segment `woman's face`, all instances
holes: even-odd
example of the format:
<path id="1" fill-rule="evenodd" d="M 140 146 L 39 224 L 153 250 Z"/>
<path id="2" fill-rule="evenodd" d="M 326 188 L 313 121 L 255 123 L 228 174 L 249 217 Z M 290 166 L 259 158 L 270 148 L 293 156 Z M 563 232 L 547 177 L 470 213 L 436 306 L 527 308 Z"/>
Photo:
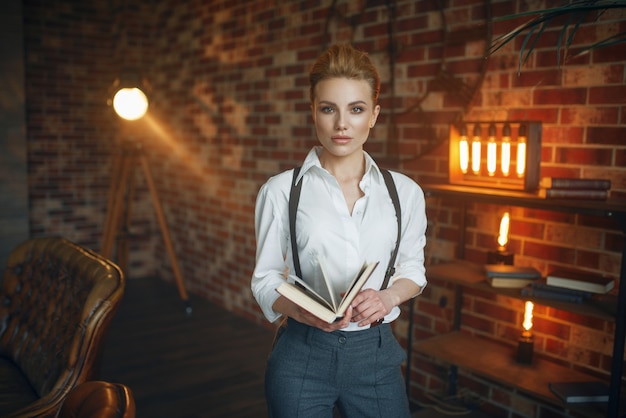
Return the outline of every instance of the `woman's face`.
<path id="1" fill-rule="evenodd" d="M 343 78 L 332 78 L 321 81 L 316 85 L 314 101 L 312 108 L 313 119 L 319 141 L 326 151 L 336 157 L 345 157 L 361 151 L 368 137 L 370 129 L 374 126 L 381 107 L 373 103 L 371 88 L 366 81 Z"/>

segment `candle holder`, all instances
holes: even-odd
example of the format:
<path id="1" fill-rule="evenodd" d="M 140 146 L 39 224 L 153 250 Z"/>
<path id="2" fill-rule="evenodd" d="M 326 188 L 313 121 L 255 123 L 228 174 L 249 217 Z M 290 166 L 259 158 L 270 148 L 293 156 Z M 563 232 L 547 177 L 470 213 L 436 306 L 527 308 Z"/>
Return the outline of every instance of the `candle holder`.
<path id="1" fill-rule="evenodd" d="M 534 339 L 530 331 L 524 331 L 518 341 L 518 347 L 517 352 L 516 361 L 521 364 L 531 364 L 533 356 L 534 348 Z"/>
<path id="2" fill-rule="evenodd" d="M 500 247 L 495 251 L 487 251 L 487 264 L 495 264 L 514 265 L 514 253 L 507 251 L 506 247 Z"/>

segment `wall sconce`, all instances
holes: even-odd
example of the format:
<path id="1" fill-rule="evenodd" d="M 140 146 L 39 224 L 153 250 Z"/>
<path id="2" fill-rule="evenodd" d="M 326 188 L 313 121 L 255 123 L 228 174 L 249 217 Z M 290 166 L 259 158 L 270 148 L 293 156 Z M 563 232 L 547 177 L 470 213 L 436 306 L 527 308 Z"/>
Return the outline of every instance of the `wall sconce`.
<path id="1" fill-rule="evenodd" d="M 534 339 L 531 330 L 533 325 L 532 323 L 534 303 L 526 300 L 524 313 L 523 326 L 524 330 L 521 335 L 518 341 L 518 347 L 516 359 L 517 362 L 523 364 L 531 364 L 534 350 Z"/>
<path id="2" fill-rule="evenodd" d="M 449 148 L 449 176 L 451 184 L 457 184 L 515 190 L 534 191 L 538 189 L 540 176 L 541 144 L 541 122 L 518 121 L 506 121 L 478 122 L 467 121 L 457 125 L 450 125 Z M 468 125 L 473 125 L 471 141 L 468 137 Z M 483 132 L 487 132 L 487 136 L 483 136 Z"/>

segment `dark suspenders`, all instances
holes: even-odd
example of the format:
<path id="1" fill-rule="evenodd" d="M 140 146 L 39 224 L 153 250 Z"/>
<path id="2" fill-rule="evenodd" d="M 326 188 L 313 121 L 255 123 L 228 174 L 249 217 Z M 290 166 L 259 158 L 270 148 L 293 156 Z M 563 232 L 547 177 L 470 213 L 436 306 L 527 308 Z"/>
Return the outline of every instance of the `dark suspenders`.
<path id="1" fill-rule="evenodd" d="M 289 200 L 289 216 L 290 232 L 292 251 L 294 266 L 297 277 L 302 278 L 295 234 L 296 216 L 302 185 L 302 180 L 296 185 L 296 180 L 300 170 L 300 166 L 294 168 L 292 183 Z M 388 191 L 393 203 L 396 214 L 397 222 L 397 237 L 395 247 L 390 259 L 388 267 L 385 273 L 385 277 L 381 289 L 387 288 L 389 281 L 395 270 L 395 260 L 397 256 L 401 235 L 401 211 L 398 194 L 391 173 L 387 170 L 381 169 Z"/>

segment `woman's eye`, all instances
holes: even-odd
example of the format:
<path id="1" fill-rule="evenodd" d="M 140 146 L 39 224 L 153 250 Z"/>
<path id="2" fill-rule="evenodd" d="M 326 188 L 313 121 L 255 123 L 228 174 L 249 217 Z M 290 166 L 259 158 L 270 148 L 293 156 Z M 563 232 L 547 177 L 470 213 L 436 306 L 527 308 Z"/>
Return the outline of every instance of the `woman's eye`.
<path id="1" fill-rule="evenodd" d="M 352 110 L 353 113 L 359 113 L 363 112 L 363 108 L 361 107 L 354 107 Z"/>
<path id="2" fill-rule="evenodd" d="M 327 106 L 325 106 L 321 108 L 321 111 L 324 113 L 332 113 L 334 111 L 333 107 Z"/>

